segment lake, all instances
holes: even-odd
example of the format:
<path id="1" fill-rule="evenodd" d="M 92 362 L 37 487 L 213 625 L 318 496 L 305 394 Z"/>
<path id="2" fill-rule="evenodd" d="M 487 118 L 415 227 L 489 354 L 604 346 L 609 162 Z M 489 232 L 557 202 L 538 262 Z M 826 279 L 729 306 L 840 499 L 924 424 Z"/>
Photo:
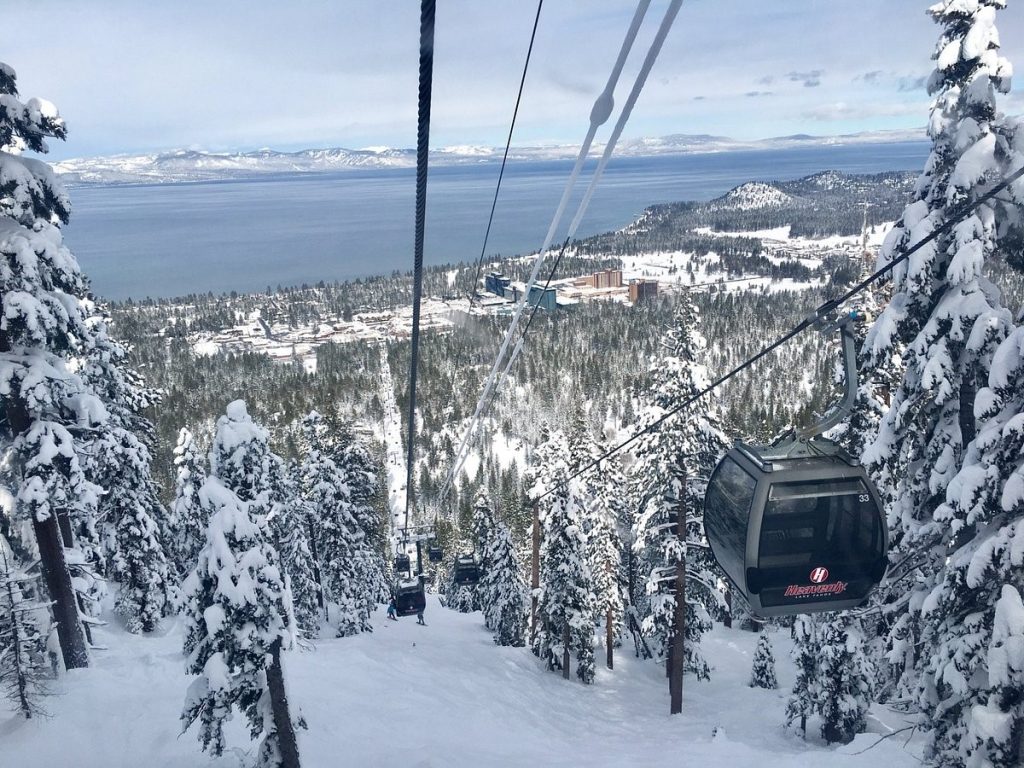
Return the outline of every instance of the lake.
<path id="1" fill-rule="evenodd" d="M 111 299 L 178 296 L 196 292 L 260 291 L 270 286 L 335 281 L 412 269 L 414 170 L 384 169 L 202 183 L 75 187 L 70 190 L 74 210 L 65 237 L 99 296 Z M 584 236 L 621 228 L 638 216 L 646 206 L 657 203 L 715 198 L 747 180 L 790 180 L 826 169 L 858 173 L 922 169 L 930 144 L 914 143 L 822 146 L 768 151 L 759 150 L 649 158 L 612 158 L 577 235 Z M 479 255 L 499 165 L 491 164 L 432 168 L 429 176 L 424 263 L 474 261 Z M 535 251 L 542 243 L 571 166 L 571 161 L 511 163 L 507 166 L 487 253 L 510 255 Z M 590 177 L 584 175 L 561 226 L 564 233 Z"/>

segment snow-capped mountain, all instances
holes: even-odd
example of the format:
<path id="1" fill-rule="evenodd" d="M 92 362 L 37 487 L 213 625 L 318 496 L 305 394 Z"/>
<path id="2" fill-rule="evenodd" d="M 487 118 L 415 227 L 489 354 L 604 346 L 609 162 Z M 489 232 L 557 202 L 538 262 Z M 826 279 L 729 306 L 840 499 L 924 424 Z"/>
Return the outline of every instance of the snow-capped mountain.
<path id="1" fill-rule="evenodd" d="M 411 168 L 415 166 L 415 149 L 375 146 L 358 149 L 336 148 L 308 149 L 288 153 L 267 148 L 246 152 L 212 152 L 185 149 L 156 154 L 122 155 L 62 160 L 51 164 L 65 183 L 167 183 L 249 178 L 269 174 L 322 173 L 354 169 Z M 616 149 L 616 156 L 637 157 L 717 152 L 752 149 L 774 149 L 825 144 L 895 142 L 919 140 L 923 136 L 917 131 L 893 131 L 822 137 L 799 135 L 752 141 L 740 141 L 720 136 L 675 134 L 659 137 L 634 139 L 621 142 Z M 499 162 L 503 149 L 473 145 L 457 145 L 431 150 L 431 162 L 434 166 Z M 579 147 L 567 144 L 512 148 L 509 157 L 512 161 L 569 159 L 575 157 Z"/>

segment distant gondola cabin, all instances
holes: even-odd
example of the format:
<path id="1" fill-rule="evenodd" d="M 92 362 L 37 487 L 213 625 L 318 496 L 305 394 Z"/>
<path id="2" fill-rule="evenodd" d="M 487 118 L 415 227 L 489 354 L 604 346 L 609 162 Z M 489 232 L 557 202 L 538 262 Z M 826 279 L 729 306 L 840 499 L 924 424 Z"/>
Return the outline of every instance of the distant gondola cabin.
<path id="1" fill-rule="evenodd" d="M 456 558 L 454 565 L 454 581 L 456 585 L 460 586 L 476 584 L 480 578 L 480 572 L 479 565 L 473 555 L 461 555 Z"/>
<path id="2" fill-rule="evenodd" d="M 426 604 L 425 590 L 422 579 L 414 580 L 400 583 L 395 590 L 395 598 L 396 612 L 401 616 L 408 616 L 424 611 Z"/>

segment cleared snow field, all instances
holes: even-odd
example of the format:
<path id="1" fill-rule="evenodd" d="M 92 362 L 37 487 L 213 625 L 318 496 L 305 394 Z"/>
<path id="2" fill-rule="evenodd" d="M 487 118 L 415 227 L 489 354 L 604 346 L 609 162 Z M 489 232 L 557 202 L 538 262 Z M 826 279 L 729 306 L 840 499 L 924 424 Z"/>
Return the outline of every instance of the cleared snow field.
<path id="1" fill-rule="evenodd" d="M 630 647 L 617 654 L 614 672 L 599 666 L 596 683 L 589 687 L 547 671 L 527 650 L 495 647 L 478 614 L 459 614 L 441 607 L 431 594 L 424 628 L 410 618 L 391 623 L 380 610 L 374 618 L 375 633 L 352 638 L 318 640 L 315 650 L 295 652 L 285 659 L 293 703 L 300 706 L 309 724 L 300 741 L 304 768 L 391 766 L 482 768 L 490 766 L 608 766 L 671 765 L 776 768 L 816 766 L 918 766 L 919 738 L 904 749 L 905 734 L 885 740 L 861 755 L 851 754 L 873 745 L 888 728 L 872 718 L 870 730 L 845 747 L 827 747 L 815 738 L 807 743 L 782 727 L 785 698 L 793 679 L 788 632 L 773 633 L 781 689 L 771 692 L 746 686 L 758 635 L 719 628 L 702 644 L 713 669 L 711 682 L 684 681 L 684 714 L 670 717 L 667 687 L 662 665 L 633 659 Z M 181 656 L 181 625 L 172 619 L 161 636 L 138 637 L 125 634 L 112 620 L 111 626 L 99 629 L 97 640 L 109 649 L 96 652 L 93 668 L 70 673 L 59 685 L 60 695 L 46 700 L 53 719 L 28 721 L 0 715 L 0 764 L 5 768 L 197 768 L 249 766 L 253 759 L 240 715 L 227 730 L 232 751 L 216 761 L 201 752 L 194 731 L 179 737 L 178 719 L 187 683 Z M 903 727 L 903 718 L 883 710 L 890 728 Z"/>

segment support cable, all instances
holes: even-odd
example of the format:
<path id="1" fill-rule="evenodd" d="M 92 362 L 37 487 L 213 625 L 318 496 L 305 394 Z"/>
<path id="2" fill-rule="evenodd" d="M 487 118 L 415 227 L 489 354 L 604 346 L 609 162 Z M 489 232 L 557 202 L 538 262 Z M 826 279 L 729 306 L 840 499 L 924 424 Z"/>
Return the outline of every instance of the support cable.
<path id="1" fill-rule="evenodd" d="M 416 389 L 417 375 L 424 239 L 432 81 L 435 10 L 435 0 L 421 0 L 418 101 L 417 150 L 414 259 L 413 311 L 412 322 L 408 425 L 406 505 L 405 510 L 405 526 L 408 527 L 410 508 L 415 505 L 414 479 Z"/>
<path id="2" fill-rule="evenodd" d="M 855 285 L 839 297 L 825 302 L 789 331 L 682 403 L 669 410 L 649 425 L 605 452 L 533 500 L 538 502 L 578 477 L 597 467 L 601 462 L 630 445 L 646 434 L 654 431 L 671 418 L 714 389 L 768 355 L 793 338 L 826 318 L 842 304 L 874 282 L 885 276 L 919 250 L 954 228 L 975 213 L 977 209 L 1024 176 L 1024 165 L 973 203 L 966 204 L 942 225 L 920 240 L 902 254 Z"/>
<path id="3" fill-rule="evenodd" d="M 544 287 L 546 292 L 569 243 L 575 235 L 619 139 L 669 31 L 681 6 L 682 0 L 672 0 L 648 52 L 644 62 L 608 141 L 582 200 L 579 205 L 555 264 Z M 507 377 L 523 346 L 530 326 L 539 306 L 539 300 L 534 306 L 530 318 L 494 388 L 496 393 L 499 383 Z"/>
<path id="4" fill-rule="evenodd" d="M 526 284 L 522 300 L 518 303 L 492 368 L 485 382 L 484 389 L 470 422 L 470 428 L 463 437 L 455 455 L 459 457 L 468 445 L 473 427 L 478 420 L 498 374 L 527 302 L 530 289 L 535 283 L 541 266 L 559 225 L 572 190 L 579 175 L 597 130 L 609 118 L 614 105 L 613 92 L 649 4 L 651 0 L 639 0 L 637 7 L 613 68 L 604 89 L 595 101 L 591 111 L 588 132 L 581 146 L 571 173 L 567 181 L 557 208 Z M 451 472 L 445 482 L 441 496 L 445 495 L 453 480 L 455 473 Z"/>
<path id="5" fill-rule="evenodd" d="M 682 0 L 672 0 L 663 18 L 605 147 L 600 160 L 574 216 L 556 262 L 556 269 L 569 243 L 575 235 L 619 139 L 638 99 L 682 4 Z M 490 387 L 486 387 L 479 406 L 456 455 L 456 460 L 441 493 L 442 499 L 468 456 L 470 440 L 480 419 L 484 417 L 495 399 L 500 381 L 506 379 L 525 342 L 529 327 L 539 307 L 540 301 L 540 296 L 534 305 L 527 325 L 517 342 L 500 375 L 494 379 Z M 553 268 L 543 289 L 547 290 L 554 275 Z M 524 291 L 524 303 L 529 297 L 531 282 Z M 543 255 L 538 257 L 538 265 Z"/>
<path id="6" fill-rule="evenodd" d="M 470 306 L 475 304 L 476 294 L 491 229 L 512 139 L 534 43 L 543 4 L 543 0 L 539 0 L 533 26 L 514 109 L 510 124 L 506 143 L 488 220 L 475 275 L 470 294 Z"/>

